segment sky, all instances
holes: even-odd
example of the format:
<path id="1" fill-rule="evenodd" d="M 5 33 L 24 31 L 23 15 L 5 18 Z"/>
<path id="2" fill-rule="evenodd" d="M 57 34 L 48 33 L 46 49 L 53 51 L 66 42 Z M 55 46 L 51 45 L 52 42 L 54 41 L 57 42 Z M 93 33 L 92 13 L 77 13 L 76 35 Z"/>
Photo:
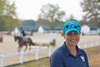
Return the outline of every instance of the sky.
<path id="1" fill-rule="evenodd" d="M 49 3 L 50 4 L 57 5 L 55 4 L 59 5 L 60 9 L 61 10 L 65 11 L 66 15 L 66 19 L 67 18 L 71 15 L 72 15 L 77 19 L 79 20 L 82 19 L 83 14 L 82 9 L 80 5 L 80 0 L 9 0 L 12 1 L 10 2 L 15 1 L 16 7 L 16 12 L 19 19 L 30 19 L 37 20 L 39 15 L 41 12 L 41 10 L 39 10 L 43 7 L 42 6 Z"/>

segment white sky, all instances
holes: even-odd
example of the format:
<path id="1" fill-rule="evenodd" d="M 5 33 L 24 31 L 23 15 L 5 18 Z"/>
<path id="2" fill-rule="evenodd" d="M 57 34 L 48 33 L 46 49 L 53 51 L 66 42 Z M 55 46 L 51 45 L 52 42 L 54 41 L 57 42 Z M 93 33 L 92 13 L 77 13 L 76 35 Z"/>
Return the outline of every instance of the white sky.
<path id="1" fill-rule="evenodd" d="M 30 19 L 37 20 L 38 16 L 41 12 L 40 9 L 41 9 L 43 5 L 50 3 L 51 4 L 55 4 L 53 5 L 58 4 L 60 8 L 60 9 L 66 12 L 66 18 L 67 18 L 71 15 L 73 14 L 75 18 L 80 20 L 82 17 L 82 13 L 83 15 L 82 10 L 82 9 L 80 5 L 80 0 L 9 0 L 11 1 L 15 1 L 17 9 L 16 8 L 17 15 L 19 18 L 20 19 Z"/>

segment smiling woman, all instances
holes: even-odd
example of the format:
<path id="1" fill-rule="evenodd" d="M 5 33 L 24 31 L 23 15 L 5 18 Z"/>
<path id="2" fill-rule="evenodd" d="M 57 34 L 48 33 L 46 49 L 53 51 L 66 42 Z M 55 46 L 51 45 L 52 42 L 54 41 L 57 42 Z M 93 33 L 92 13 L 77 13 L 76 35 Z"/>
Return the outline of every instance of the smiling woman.
<path id="1" fill-rule="evenodd" d="M 72 21 L 68 21 L 64 23 L 63 38 L 64 36 L 65 41 L 62 46 L 55 50 L 53 54 L 51 55 L 50 60 L 50 67 L 89 67 L 89 65 L 87 55 L 84 50 L 79 48 L 78 45 L 77 45 L 80 39 L 80 35 L 81 31 L 80 27 L 79 22 L 78 22 L 74 20 L 70 20 Z"/>

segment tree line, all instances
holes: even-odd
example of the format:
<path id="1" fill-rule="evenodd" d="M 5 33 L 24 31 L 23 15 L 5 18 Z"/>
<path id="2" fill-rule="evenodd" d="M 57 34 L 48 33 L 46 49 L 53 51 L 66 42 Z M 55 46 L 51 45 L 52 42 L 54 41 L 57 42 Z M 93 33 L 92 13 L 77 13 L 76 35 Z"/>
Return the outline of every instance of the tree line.
<path id="1" fill-rule="evenodd" d="M 58 26 L 62 26 L 63 24 L 63 22 L 68 21 L 66 20 L 71 19 L 75 17 L 71 15 L 71 16 L 68 17 L 70 18 L 66 18 L 66 16 L 65 11 L 61 10 L 59 6 L 59 5 L 46 4 L 41 8 L 41 12 L 39 16 L 38 15 L 38 20 L 36 21 L 40 24 L 44 24 L 43 25 L 45 24 L 50 26 L 51 28 L 52 29 L 53 29 Z M 17 16 L 16 13 L 16 7 L 15 2 L 11 3 L 10 4 L 9 0 L 0 0 L 0 31 L 5 30 L 13 29 L 18 25 L 19 25 L 21 21 L 20 20 Z M 81 24 L 81 25 L 86 24 L 92 24 L 98 26 L 96 27 L 100 27 L 100 0 L 83 0 L 80 4 L 82 8 L 84 13 L 85 13 L 82 20 L 79 20 Z"/>
<path id="2" fill-rule="evenodd" d="M 18 19 L 16 15 L 16 10 L 15 12 L 16 9 L 14 1 L 13 3 L 11 3 L 7 0 L 0 0 L 0 31 L 4 30 L 8 30 L 12 29 L 17 25 L 18 25 L 19 20 Z"/>
<path id="3" fill-rule="evenodd" d="M 91 24 L 95 26 L 100 27 L 100 0 L 83 0 L 81 3 L 81 4 L 83 11 L 84 13 L 85 11 L 85 14 L 83 18 L 83 22 L 88 23 L 86 24 Z"/>

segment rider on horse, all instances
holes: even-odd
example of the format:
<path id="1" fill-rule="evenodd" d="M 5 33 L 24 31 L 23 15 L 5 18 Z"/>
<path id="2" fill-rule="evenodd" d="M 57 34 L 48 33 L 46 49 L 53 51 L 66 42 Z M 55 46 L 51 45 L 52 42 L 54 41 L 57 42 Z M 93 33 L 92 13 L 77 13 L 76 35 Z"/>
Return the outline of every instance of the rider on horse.
<path id="1" fill-rule="evenodd" d="M 22 35 L 22 38 L 24 42 L 27 42 L 27 39 L 26 34 L 23 28 L 21 26 L 20 31 Z"/>

